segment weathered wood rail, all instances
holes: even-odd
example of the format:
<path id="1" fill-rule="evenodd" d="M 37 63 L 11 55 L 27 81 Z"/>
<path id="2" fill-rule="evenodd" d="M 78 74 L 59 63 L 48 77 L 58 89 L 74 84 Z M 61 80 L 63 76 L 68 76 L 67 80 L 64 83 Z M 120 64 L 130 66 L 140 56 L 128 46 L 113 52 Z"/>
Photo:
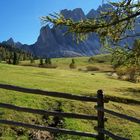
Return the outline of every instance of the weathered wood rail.
<path id="1" fill-rule="evenodd" d="M 130 140 L 127 138 L 121 137 L 114 134 L 105 129 L 105 121 L 107 121 L 104 114 L 107 113 L 120 118 L 124 119 L 140 124 L 140 119 L 136 118 L 123 114 L 112 111 L 104 108 L 104 103 L 108 103 L 108 101 L 104 98 L 102 90 L 98 90 L 97 93 L 97 97 L 81 96 L 76 95 L 72 94 L 63 93 L 55 92 L 44 91 L 42 90 L 25 88 L 11 85 L 4 84 L 0 84 L 0 88 L 4 89 L 9 90 L 17 91 L 18 93 L 35 94 L 41 95 L 54 97 L 63 98 L 71 100 L 75 100 L 89 102 L 95 102 L 98 104 L 94 107 L 97 111 L 97 116 L 85 114 L 69 113 L 53 111 L 48 111 L 44 110 L 36 109 L 21 107 L 5 103 L 0 103 L 0 108 L 4 108 L 18 111 L 31 113 L 36 114 L 52 116 L 56 116 L 70 118 L 80 119 L 93 120 L 97 121 L 98 124 L 96 128 L 95 126 L 95 130 L 99 133 L 96 134 L 85 132 L 70 130 L 59 128 L 42 126 L 38 125 L 28 124 L 20 122 L 10 121 L 12 120 L 6 120 L 0 119 L 0 124 L 4 124 L 8 125 L 24 127 L 28 128 L 41 130 L 43 131 L 47 131 L 55 133 L 60 133 L 74 135 L 89 137 L 95 138 L 98 140 L 105 140 L 105 136 L 108 136 L 116 140 Z"/>

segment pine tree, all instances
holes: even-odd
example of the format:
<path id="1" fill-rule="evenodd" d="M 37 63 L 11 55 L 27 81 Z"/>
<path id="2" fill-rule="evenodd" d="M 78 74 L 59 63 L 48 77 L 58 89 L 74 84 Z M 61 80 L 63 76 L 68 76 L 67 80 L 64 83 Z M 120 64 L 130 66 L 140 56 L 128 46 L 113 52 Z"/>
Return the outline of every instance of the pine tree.
<path id="1" fill-rule="evenodd" d="M 31 63 L 35 63 L 35 61 L 33 57 L 30 58 L 30 63 L 33 64 Z"/>
<path id="2" fill-rule="evenodd" d="M 40 62 L 39 66 L 40 65 L 43 65 L 43 59 L 41 57 Z"/>
<path id="3" fill-rule="evenodd" d="M 13 65 L 17 65 L 18 63 L 17 53 L 15 52 L 14 51 L 13 61 Z"/>
<path id="4" fill-rule="evenodd" d="M 51 65 L 52 64 L 51 59 L 52 58 L 46 58 L 45 60 L 45 64 L 47 64 Z"/>
<path id="5" fill-rule="evenodd" d="M 46 64 L 50 63 L 48 62 L 48 58 L 45 59 L 45 64 Z"/>

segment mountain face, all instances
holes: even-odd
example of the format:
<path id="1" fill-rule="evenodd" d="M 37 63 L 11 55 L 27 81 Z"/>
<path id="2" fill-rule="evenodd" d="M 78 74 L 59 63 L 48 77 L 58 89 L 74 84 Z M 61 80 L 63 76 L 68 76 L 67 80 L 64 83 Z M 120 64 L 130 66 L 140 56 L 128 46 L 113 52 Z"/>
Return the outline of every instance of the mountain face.
<path id="1" fill-rule="evenodd" d="M 36 55 L 42 56 L 45 57 L 45 56 L 52 57 L 60 57 L 77 56 L 85 56 L 97 54 L 99 53 L 100 43 L 99 45 L 99 40 L 96 35 L 92 35 L 84 42 L 80 42 L 78 45 L 75 39 L 74 40 L 71 34 L 65 35 L 64 34 L 66 31 L 65 27 L 62 27 L 61 29 L 57 27 L 53 27 L 51 30 L 48 25 L 46 26 L 41 28 L 40 34 L 38 38 L 36 43 L 34 45 L 33 44 Z"/>
<path id="2" fill-rule="evenodd" d="M 47 25 L 43 27 L 42 27 L 40 31 L 40 34 L 37 40 L 34 44 L 30 45 L 22 44 L 19 42 L 15 43 L 12 38 L 11 38 L 5 42 L 7 42 L 7 44 L 13 45 L 19 48 L 21 48 L 32 53 L 33 54 L 40 57 L 65 57 L 84 56 L 90 56 L 101 53 L 100 49 L 101 47 L 98 36 L 94 33 L 90 34 L 87 40 L 84 41 L 77 44 L 75 37 L 72 36 L 72 34 L 63 35 L 66 33 L 67 29 L 66 27 L 58 27 L 54 26 L 51 28 Z M 97 10 L 91 9 L 87 15 L 85 15 L 85 14 L 81 8 L 77 8 L 73 10 L 69 10 L 65 9 L 61 11 L 61 14 L 63 14 L 65 18 L 71 18 L 75 21 L 78 21 L 82 19 L 91 18 L 97 18 L 99 15 L 100 11 L 106 11 L 106 9 L 108 9 L 113 10 L 113 9 L 110 5 L 106 4 L 102 5 L 104 6 L 99 6 L 99 8 Z M 140 30 L 139 26 L 135 28 L 138 30 Z"/>
<path id="3" fill-rule="evenodd" d="M 55 26 L 51 28 L 47 25 L 43 27 L 42 27 L 40 31 L 40 34 L 36 42 L 32 46 L 33 52 L 34 50 L 35 55 L 45 57 L 62 57 L 81 56 L 90 56 L 101 53 L 100 52 L 100 46 L 99 39 L 95 33 L 91 34 L 86 41 L 78 43 L 77 43 L 75 38 L 71 34 L 63 35 L 66 33 L 67 29 L 66 27 L 57 27 Z M 96 17 L 97 13 L 99 13 L 93 10 L 91 10 L 86 16 L 84 13 L 81 8 L 77 8 L 73 10 L 69 10 L 65 9 L 61 11 L 61 14 L 63 14 L 65 18 L 71 18 L 75 21 L 80 21 L 78 20 L 89 18 Z"/>

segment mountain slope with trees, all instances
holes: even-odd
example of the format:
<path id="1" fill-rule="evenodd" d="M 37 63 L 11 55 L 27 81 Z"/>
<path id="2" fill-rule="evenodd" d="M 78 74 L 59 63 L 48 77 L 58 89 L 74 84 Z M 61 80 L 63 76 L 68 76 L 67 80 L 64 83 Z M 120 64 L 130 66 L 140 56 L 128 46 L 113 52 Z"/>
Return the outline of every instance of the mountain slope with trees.
<path id="1" fill-rule="evenodd" d="M 16 64 L 21 60 L 28 60 L 32 57 L 31 53 L 25 51 L 21 49 L 14 46 L 3 43 L 0 43 L 0 61 L 5 61 L 9 64 Z"/>

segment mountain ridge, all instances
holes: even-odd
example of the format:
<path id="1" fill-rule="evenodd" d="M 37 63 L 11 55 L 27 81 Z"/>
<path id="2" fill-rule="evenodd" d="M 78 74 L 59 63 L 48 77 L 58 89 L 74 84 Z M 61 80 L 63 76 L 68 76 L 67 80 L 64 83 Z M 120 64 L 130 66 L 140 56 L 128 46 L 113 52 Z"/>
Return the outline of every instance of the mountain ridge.
<path id="1" fill-rule="evenodd" d="M 39 37 L 38 35 L 37 41 L 33 44 L 32 45 L 22 44 L 19 42 L 14 43 L 14 40 L 11 38 L 6 42 L 13 46 L 13 43 L 16 47 L 21 48 L 28 51 L 32 53 L 36 56 L 43 57 L 65 57 L 84 56 L 90 56 L 95 55 L 101 53 L 100 48 L 102 47 L 101 46 L 98 35 L 97 35 L 94 33 L 90 34 L 88 38 L 83 42 L 81 42 L 77 44 L 76 39 L 72 34 L 70 34 L 64 35 L 67 30 L 67 28 L 63 26 L 61 28 L 54 26 L 51 29 L 49 25 L 44 25 L 46 26 L 41 27 Z M 97 10 L 91 9 L 86 15 L 81 8 L 77 8 L 72 10 L 65 9 L 60 11 L 61 14 L 66 18 L 71 18 L 75 21 L 78 21 L 82 19 L 91 18 L 97 18 L 99 15 L 100 11 L 106 11 L 108 7 L 108 9 L 113 9 L 109 4 L 105 4 L 103 5 L 98 7 Z"/>

